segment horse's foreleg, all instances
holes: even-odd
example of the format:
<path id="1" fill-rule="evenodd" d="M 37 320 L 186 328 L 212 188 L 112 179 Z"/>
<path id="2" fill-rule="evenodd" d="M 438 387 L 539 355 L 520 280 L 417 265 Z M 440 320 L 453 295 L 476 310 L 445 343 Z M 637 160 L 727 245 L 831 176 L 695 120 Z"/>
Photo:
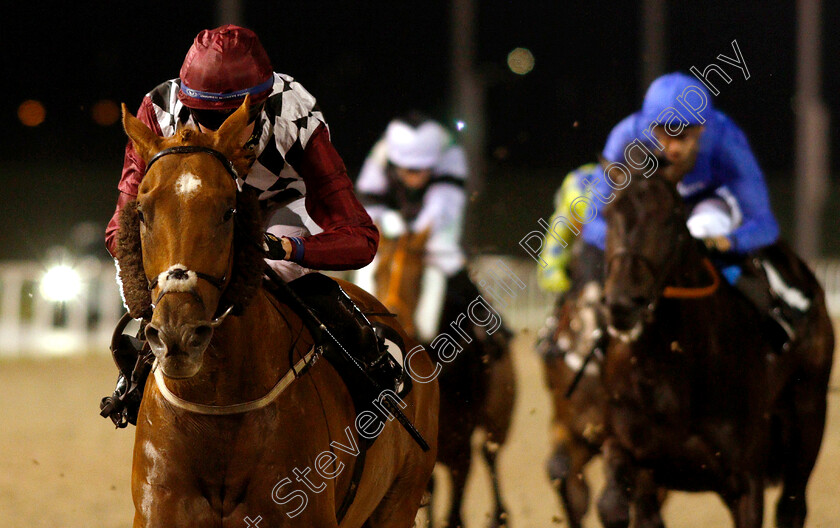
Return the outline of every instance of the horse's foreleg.
<path id="1" fill-rule="evenodd" d="M 636 495 L 634 501 L 636 528 L 664 528 L 664 524 L 660 512 L 661 506 L 664 501 L 664 496 L 660 496 L 660 493 L 653 478 L 653 473 L 649 470 L 639 470 L 636 481 Z"/>
<path id="2" fill-rule="evenodd" d="M 495 502 L 495 510 L 491 518 L 490 528 L 499 528 L 507 525 L 507 512 L 502 501 L 499 487 L 499 483 L 497 467 L 497 455 L 498 445 L 488 439 L 482 446 L 482 455 L 488 466 L 490 472 L 493 491 Z"/>
<path id="3" fill-rule="evenodd" d="M 449 528 L 463 528 L 463 523 L 461 513 L 466 482 L 470 466 L 469 449 L 466 449 L 466 455 L 449 467 L 452 484 L 452 498 L 451 505 L 446 526 Z"/>
<path id="4" fill-rule="evenodd" d="M 735 528 L 761 528 L 763 521 L 764 499 L 764 481 L 762 477 L 754 475 L 748 475 L 744 477 L 744 487 L 741 493 L 732 497 L 727 499 L 727 503 L 734 521 Z"/>
<path id="5" fill-rule="evenodd" d="M 515 397 L 515 380 L 513 366 L 509 349 L 505 349 L 502 356 L 490 362 L 487 383 L 488 388 L 483 408 L 481 423 L 486 433 L 486 438 L 482 446 L 482 454 L 490 472 L 492 482 L 495 504 L 495 510 L 491 519 L 491 527 L 498 527 L 507 525 L 507 512 L 500 493 L 497 465 L 498 449 L 504 444 L 507 439 L 512 417 Z"/>
<path id="6" fill-rule="evenodd" d="M 582 520 L 589 507 L 590 493 L 588 484 L 583 473 L 584 468 L 594 455 L 593 450 L 584 442 L 573 437 L 570 431 L 563 425 L 555 424 L 556 446 L 547 464 L 549 476 L 553 484 L 558 490 L 569 524 L 570 528 L 579 528 L 582 524 Z"/>
<path id="7" fill-rule="evenodd" d="M 792 419 L 786 434 L 788 441 L 783 453 L 783 489 L 776 508 L 776 528 L 803 528 L 807 514 L 806 487 L 820 449 L 825 425 L 826 408 L 825 385 L 817 381 L 802 380 L 793 388 Z"/>
<path id="8" fill-rule="evenodd" d="M 603 449 L 605 468 L 605 477 L 606 483 L 598 502 L 598 511 L 601 522 L 605 528 L 628 528 L 630 521 L 630 504 L 635 483 L 635 476 L 636 470 L 630 455 L 612 438 L 604 442 Z"/>

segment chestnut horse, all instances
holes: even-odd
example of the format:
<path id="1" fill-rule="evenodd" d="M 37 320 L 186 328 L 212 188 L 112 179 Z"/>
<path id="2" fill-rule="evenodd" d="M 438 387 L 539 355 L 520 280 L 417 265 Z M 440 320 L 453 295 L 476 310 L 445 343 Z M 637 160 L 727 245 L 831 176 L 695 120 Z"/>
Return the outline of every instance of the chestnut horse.
<path id="1" fill-rule="evenodd" d="M 139 188 L 137 201 L 127 206 L 121 220 L 119 261 L 127 304 L 133 315 L 149 317 L 146 334 L 156 357 L 155 382 L 147 383 L 137 423 L 132 475 L 135 527 L 193 527 L 298 526 L 324 528 L 411 527 L 434 466 L 437 431 L 438 390 L 435 383 L 417 383 L 406 398 L 404 412 L 432 447 L 425 453 L 399 425 L 389 420 L 367 453 L 365 468 L 352 504 L 339 523 L 336 514 L 348 492 L 359 449 L 357 434 L 370 426 L 358 420 L 351 397 L 336 369 L 313 353 L 313 340 L 295 313 L 262 288 L 263 260 L 257 243 L 263 227 L 255 197 L 237 190 L 236 174 L 246 174 L 251 157 L 236 144 L 248 120 L 247 101 L 213 134 L 186 129 L 164 140 L 124 109 L 123 126 L 149 169 Z M 365 313 L 385 310 L 373 297 L 347 283 L 341 284 Z M 433 367 L 427 354 L 416 354 L 412 361 L 413 370 L 429 374 Z M 394 322 L 382 320 L 408 339 Z"/>
<path id="2" fill-rule="evenodd" d="M 590 490 L 583 469 L 599 453 L 604 434 L 604 410 L 606 395 L 600 380 L 600 358 L 592 358 L 584 368 L 586 360 L 599 338 L 598 332 L 603 332 L 601 322 L 601 287 L 592 281 L 563 302 L 547 329 L 550 351 L 544 355 L 545 378 L 551 395 L 552 409 L 551 439 L 552 451 L 547 467 L 551 482 L 557 490 L 571 528 L 580 528 L 590 503 Z M 573 392 L 568 393 L 578 373 L 583 368 L 583 372 Z"/>
<path id="3" fill-rule="evenodd" d="M 506 441 L 510 425 L 515 394 L 515 379 L 509 347 L 505 344 L 498 358 L 486 348 L 486 332 L 482 339 L 479 327 L 467 328 L 472 323 L 466 323 L 464 329 L 473 336 L 472 342 L 467 344 L 454 360 L 446 361 L 437 357 L 442 368 L 439 377 L 441 397 L 438 449 L 438 461 L 448 469 L 452 478 L 452 500 L 446 526 L 453 528 L 462 527 L 461 510 L 464 490 L 471 463 L 471 437 L 477 427 L 483 428 L 486 434 L 481 451 L 490 471 L 496 508 L 491 517 L 491 527 L 506 526 L 507 515 L 499 490 L 497 467 L 497 451 Z M 415 336 L 414 314 L 418 304 L 428 235 L 428 231 L 420 233 L 408 233 L 396 238 L 381 240 L 374 273 L 375 291 L 386 307 L 397 315 L 409 335 Z M 434 349 L 426 342 L 425 347 L 436 357 Z M 443 331 L 449 321 L 440 324 Z"/>
<path id="4" fill-rule="evenodd" d="M 611 337 L 602 371 L 608 396 L 607 435 L 604 445 L 607 483 L 598 505 L 602 523 L 609 528 L 629 526 L 627 505 L 638 489 L 658 485 L 672 489 L 717 492 L 729 508 L 737 528 L 761 528 L 764 511 L 764 489 L 779 478 L 783 487 L 776 509 L 776 525 L 781 528 L 803 527 L 806 515 L 806 487 L 820 448 L 825 422 L 827 388 L 835 343 L 822 289 L 808 268 L 781 243 L 762 250 L 775 254 L 773 262 L 788 283 L 798 286 L 811 301 L 792 350 L 775 352 L 766 336 L 764 316 L 720 276 L 702 245 L 690 236 L 686 226 L 686 208 L 674 184 L 664 177 L 661 169 L 647 178 L 637 175 L 604 212 L 608 221 L 605 293 Z M 663 527 L 662 519 L 653 511 L 640 527 Z"/>

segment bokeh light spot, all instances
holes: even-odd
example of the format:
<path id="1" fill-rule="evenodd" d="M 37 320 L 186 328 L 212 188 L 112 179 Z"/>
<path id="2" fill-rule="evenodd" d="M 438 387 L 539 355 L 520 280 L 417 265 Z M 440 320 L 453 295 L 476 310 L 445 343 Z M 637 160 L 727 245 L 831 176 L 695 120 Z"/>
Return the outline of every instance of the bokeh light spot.
<path id="1" fill-rule="evenodd" d="M 79 274 L 71 267 L 64 265 L 56 265 L 48 270 L 43 277 L 40 284 L 40 289 L 43 296 L 50 301 L 68 301 L 73 299 L 79 295 L 82 286 Z"/>
<path id="2" fill-rule="evenodd" d="M 99 100 L 93 106 L 90 112 L 95 123 L 101 126 L 109 126 L 114 124 L 120 119 L 120 108 L 113 100 Z"/>
<path id="3" fill-rule="evenodd" d="M 526 48 L 517 47 L 508 54 L 507 63 L 511 71 L 519 75 L 524 75 L 530 72 L 534 68 L 535 60 L 531 51 Z"/>
<path id="4" fill-rule="evenodd" d="M 22 102 L 18 108 L 17 115 L 22 124 L 29 127 L 35 127 L 41 124 L 45 119 L 46 112 L 44 106 L 41 102 L 34 100 L 27 100 Z"/>

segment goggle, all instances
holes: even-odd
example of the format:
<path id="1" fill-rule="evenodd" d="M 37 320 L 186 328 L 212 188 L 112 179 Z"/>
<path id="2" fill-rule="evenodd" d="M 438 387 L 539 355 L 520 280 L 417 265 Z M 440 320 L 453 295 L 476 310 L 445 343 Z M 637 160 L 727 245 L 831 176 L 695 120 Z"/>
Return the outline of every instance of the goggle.
<path id="1" fill-rule="evenodd" d="M 207 129 L 214 130 L 218 130 L 228 117 L 229 118 L 236 110 L 236 108 L 219 110 L 205 109 L 198 109 L 190 108 L 190 112 L 195 122 Z M 248 124 L 254 122 L 264 107 L 264 102 L 250 106 L 248 110 Z"/>

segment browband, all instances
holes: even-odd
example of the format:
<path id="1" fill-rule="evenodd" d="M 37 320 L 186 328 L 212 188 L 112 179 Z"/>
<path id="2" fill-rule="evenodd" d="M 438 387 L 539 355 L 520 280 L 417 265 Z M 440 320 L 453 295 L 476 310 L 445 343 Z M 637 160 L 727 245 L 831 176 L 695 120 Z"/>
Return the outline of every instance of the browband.
<path id="1" fill-rule="evenodd" d="M 189 145 L 184 146 L 175 146 L 162 150 L 153 156 L 146 165 L 145 173 L 148 173 L 154 163 L 161 158 L 167 155 L 174 154 L 204 153 L 212 155 L 221 162 L 226 170 L 237 184 L 238 188 L 238 175 L 233 164 L 225 155 L 218 151 L 208 147 Z"/>

